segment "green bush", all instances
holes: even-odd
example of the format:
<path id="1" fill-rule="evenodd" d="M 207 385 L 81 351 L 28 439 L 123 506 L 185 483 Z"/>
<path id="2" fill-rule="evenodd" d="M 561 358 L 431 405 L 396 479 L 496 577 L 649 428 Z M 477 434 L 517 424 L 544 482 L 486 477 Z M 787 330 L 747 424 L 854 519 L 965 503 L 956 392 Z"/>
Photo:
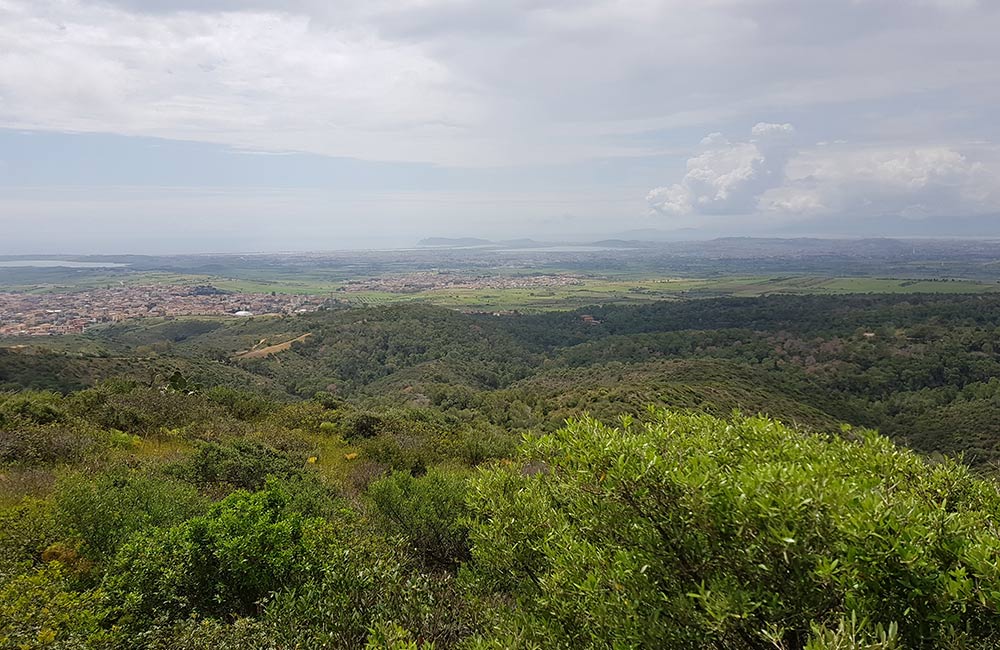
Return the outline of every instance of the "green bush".
<path id="1" fill-rule="evenodd" d="M 454 442 L 454 454 L 472 468 L 492 460 L 508 457 L 515 452 L 519 438 L 492 426 L 485 426 L 463 431 Z"/>
<path id="2" fill-rule="evenodd" d="M 12 463 L 27 466 L 74 462 L 83 458 L 87 452 L 91 452 L 98 446 L 95 437 L 77 428 L 72 428 L 60 422 L 46 425 L 30 424 L 15 427 L 0 429 L 0 464 Z"/>
<path id="3" fill-rule="evenodd" d="M 205 503 L 194 488 L 178 481 L 123 467 L 114 467 L 95 475 L 76 473 L 65 476 L 57 484 L 54 497 L 58 522 L 82 542 L 82 552 L 91 559 L 103 562 L 114 555 L 121 544 L 137 532 L 156 527 L 174 525 L 204 511 Z"/>
<path id="4" fill-rule="evenodd" d="M 257 490 L 263 486 L 267 477 L 289 478 L 300 473 L 305 462 L 305 454 L 299 453 L 297 458 L 283 453 L 270 446 L 254 440 L 236 439 L 225 443 L 199 442 L 195 454 L 169 469 L 172 474 L 203 487 L 220 486 L 233 489 Z"/>
<path id="5" fill-rule="evenodd" d="M 231 622 L 222 621 L 217 619 L 192 617 L 174 623 L 154 626 L 149 630 L 131 635 L 133 646 L 149 650 L 274 650 L 286 647 L 275 639 L 273 629 L 252 618 L 239 618 Z"/>
<path id="6" fill-rule="evenodd" d="M 610 428 L 592 420 L 579 421 L 526 445 L 521 463 L 484 472 L 472 484 L 472 564 L 466 576 L 487 593 L 510 596 L 517 605 L 505 618 L 506 627 L 546 647 L 803 647 L 818 624 L 832 629 L 851 615 L 883 625 L 896 624 L 903 647 L 983 647 L 998 640 L 1000 613 L 1000 497 L 996 485 L 976 479 L 963 467 L 952 463 L 933 465 L 870 432 L 837 437 L 806 436 L 764 418 L 717 419 L 712 417 L 659 412 L 646 424 Z"/>
<path id="7" fill-rule="evenodd" d="M 372 639 L 369 632 L 381 622 L 391 621 L 411 633 L 413 637 L 426 640 L 442 647 L 454 647 L 470 633 L 475 617 L 454 578 L 447 574 L 422 574 L 415 570 L 411 561 L 395 552 L 390 541 L 355 533 L 340 537 L 327 550 L 327 555 L 306 582 L 278 593 L 268 605 L 263 620 L 275 629 L 287 647 L 308 648 L 359 648 Z"/>
<path id="8" fill-rule="evenodd" d="M 16 423 L 29 423 L 39 425 L 45 425 L 63 421 L 66 415 L 62 397 L 57 393 L 49 391 L 27 391 L 6 396 L 0 395 L 0 426 L 10 426 Z"/>
<path id="9" fill-rule="evenodd" d="M 323 404 L 313 401 L 303 401 L 285 405 L 271 415 L 271 421 L 280 426 L 291 429 L 301 429 L 312 432 L 317 432 L 323 422 L 330 420 L 332 414 Z"/>
<path id="10" fill-rule="evenodd" d="M 230 415 L 237 419 L 247 421 L 254 421 L 262 418 L 274 411 L 278 405 L 273 402 L 257 394 L 232 389 L 220 386 L 216 386 L 203 392 L 205 398 L 214 403 L 223 406 Z"/>
<path id="11" fill-rule="evenodd" d="M 365 458 L 375 462 L 393 471 L 407 472 L 414 476 L 418 476 L 426 473 L 427 469 L 439 457 L 438 450 L 434 449 L 433 440 L 407 435 L 394 435 L 385 434 L 362 441 L 359 445 Z"/>
<path id="12" fill-rule="evenodd" d="M 859 622 L 855 616 L 848 620 L 841 620 L 835 629 L 828 629 L 822 626 L 814 626 L 812 635 L 803 650 L 895 650 L 899 649 L 898 630 L 896 624 L 891 624 L 886 628 L 880 625 L 871 628 L 864 621 Z"/>
<path id="13" fill-rule="evenodd" d="M 222 617 L 255 614 L 273 593 L 299 583 L 315 571 L 323 556 L 322 548 L 329 526 L 324 520 L 287 511 L 292 496 L 273 481 L 265 490 L 254 493 L 238 491 L 212 507 L 207 513 L 170 528 L 144 531 L 122 546 L 107 572 L 104 587 L 116 606 L 120 624 L 135 625 L 156 617 L 179 619 L 192 613 Z"/>
<path id="14" fill-rule="evenodd" d="M 414 556 L 427 566 L 453 569 L 468 557 L 468 531 L 464 522 L 467 513 L 465 505 L 466 491 L 466 477 L 455 473 L 435 468 L 417 479 L 408 473 L 399 472 L 373 483 L 368 490 L 375 509 L 376 518 L 391 534 L 401 536 Z"/>
<path id="15" fill-rule="evenodd" d="M 374 413 L 365 411 L 350 412 L 343 420 L 344 437 L 349 440 L 354 440 L 372 438 L 384 432 L 388 432 L 390 427 L 385 418 Z"/>
<path id="16" fill-rule="evenodd" d="M 365 650 L 433 650 L 433 643 L 415 641 L 408 631 L 397 624 L 387 623 L 379 623 L 372 628 L 365 645 Z"/>
<path id="17" fill-rule="evenodd" d="M 0 649 L 17 650 L 40 647 L 69 650 L 84 647 L 103 636 L 100 625 L 104 613 L 102 593 L 95 591 L 75 591 L 70 587 L 69 580 L 59 563 L 50 563 L 18 577 L 0 589 Z"/>
<path id="18" fill-rule="evenodd" d="M 29 499 L 13 507 L 0 510 L 0 583 L 4 582 L 23 565 L 29 566 L 39 561 L 44 550 L 62 538 L 65 532 L 63 528 L 57 520 L 54 505 L 48 501 Z"/>

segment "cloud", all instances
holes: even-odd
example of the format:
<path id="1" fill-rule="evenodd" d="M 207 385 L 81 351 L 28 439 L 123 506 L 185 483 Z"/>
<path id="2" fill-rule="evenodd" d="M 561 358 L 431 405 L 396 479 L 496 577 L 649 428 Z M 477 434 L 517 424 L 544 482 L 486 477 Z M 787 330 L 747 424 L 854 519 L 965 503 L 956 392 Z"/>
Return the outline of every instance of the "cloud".
<path id="1" fill-rule="evenodd" d="M 368 25 L 315 25 L 307 15 L 276 11 L 132 13 L 112 7 L 71 0 L 9 0 L 0 4 L 0 125 L 12 128 L 114 133 L 212 142 L 270 150 L 293 150 L 359 157 L 366 148 L 373 159 L 425 160 L 436 139 L 440 158 L 455 153 L 452 132 L 477 119 L 477 107 L 463 96 L 449 70 L 412 44 L 386 40 Z"/>
<path id="2" fill-rule="evenodd" d="M 687 161 L 687 172 L 680 182 L 669 186 L 654 188 L 646 198 L 653 210 L 666 215 L 731 215 L 753 213 L 756 209 L 760 196 L 770 189 L 780 186 L 785 181 L 785 168 L 791 153 L 795 129 L 789 124 L 762 123 L 753 126 L 749 142 L 731 142 L 720 133 L 713 133 L 702 139 L 702 152 Z"/>
<path id="3" fill-rule="evenodd" d="M 702 139 L 700 152 L 688 160 L 686 173 L 678 183 L 650 190 L 646 200 L 655 213 L 673 218 L 721 217 L 763 218 L 769 221 L 838 216 L 890 216 L 910 218 L 987 215 L 1000 211 L 1000 176 L 996 160 L 975 160 L 955 148 L 944 146 L 902 147 L 886 148 L 853 146 L 842 140 L 823 141 L 805 150 L 794 146 L 794 128 L 788 124 L 759 123 L 752 128 L 750 140 L 735 143 L 716 132 Z"/>
<path id="4" fill-rule="evenodd" d="M 953 147 L 930 147 L 879 149 L 863 149 L 836 148 L 804 153 L 790 166 L 788 183 L 761 196 L 759 208 L 762 212 L 800 216 L 847 215 L 920 218 L 940 216 L 957 217 L 989 214 L 1000 211 L 1000 187 L 995 160 L 975 161 Z"/>
<path id="5" fill-rule="evenodd" d="M 877 132 L 878 122 L 895 121 L 921 108 L 946 117 L 934 127 L 963 136 L 974 127 L 997 129 L 989 109 L 1000 100 L 1000 53 L 995 36 L 1000 27 L 1000 4 L 967 0 L 814 0 L 714 0 L 705 3 L 686 0 L 514 0 L 498 3 L 457 0 L 245 0 L 0 0 L 0 127 L 116 133 L 220 143 L 250 149 L 300 151 L 373 160 L 414 161 L 460 166 L 551 164 L 630 156 L 657 156 L 686 127 L 705 129 L 753 121 L 759 115 L 785 114 L 803 129 L 845 113 L 854 130 Z M 902 140 L 926 136 L 920 123 L 894 135 Z"/>

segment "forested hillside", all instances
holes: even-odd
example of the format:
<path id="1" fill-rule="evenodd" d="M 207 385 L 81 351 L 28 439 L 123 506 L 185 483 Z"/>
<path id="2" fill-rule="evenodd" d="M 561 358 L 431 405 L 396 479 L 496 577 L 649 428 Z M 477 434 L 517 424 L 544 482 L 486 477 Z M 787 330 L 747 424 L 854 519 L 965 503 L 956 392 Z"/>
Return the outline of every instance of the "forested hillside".
<path id="1" fill-rule="evenodd" d="M 0 648 L 607 648 L 982 648 L 1000 644 L 1000 491 L 996 482 L 1000 413 L 1000 296 L 861 296 L 688 300 L 526 315 L 467 314 L 420 305 L 342 309 L 287 317 L 132 321 L 61 339 L 21 341 L 0 351 Z"/>
<path id="2" fill-rule="evenodd" d="M 1000 333 L 1000 296 L 912 295 L 780 296 L 663 302 L 642 306 L 597 306 L 578 311 L 495 317 L 415 305 L 331 310 L 302 316 L 232 320 L 150 320 L 96 329 L 76 339 L 18 349 L 0 348 L 0 388 L 76 390 L 122 376 L 152 386 L 177 373 L 198 386 L 225 386 L 287 400 L 310 398 L 319 393 L 363 405 L 400 404 L 428 406 L 509 427 L 552 430 L 568 416 L 588 411 L 606 418 L 654 404 L 726 414 L 735 408 L 823 429 L 840 422 L 870 427 L 924 452 L 963 453 L 968 464 L 987 465 L 1000 458 L 997 425 L 1000 419 L 1000 350 L 994 349 Z M 266 355 L 240 354 L 269 347 L 295 340 L 287 349 Z"/>

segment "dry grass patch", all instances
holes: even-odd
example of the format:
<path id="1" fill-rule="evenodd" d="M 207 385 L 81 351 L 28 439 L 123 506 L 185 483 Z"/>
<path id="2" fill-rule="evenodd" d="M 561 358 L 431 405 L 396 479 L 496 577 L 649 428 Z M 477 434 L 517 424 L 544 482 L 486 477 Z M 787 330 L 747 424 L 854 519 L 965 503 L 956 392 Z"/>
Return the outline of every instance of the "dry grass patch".
<path id="1" fill-rule="evenodd" d="M 293 339 L 280 343 L 261 347 L 268 341 L 264 339 L 250 350 L 236 354 L 235 357 L 241 359 L 249 359 L 264 358 L 271 355 L 286 351 L 296 342 L 302 342 L 313 335 L 311 333 L 307 333 Z"/>

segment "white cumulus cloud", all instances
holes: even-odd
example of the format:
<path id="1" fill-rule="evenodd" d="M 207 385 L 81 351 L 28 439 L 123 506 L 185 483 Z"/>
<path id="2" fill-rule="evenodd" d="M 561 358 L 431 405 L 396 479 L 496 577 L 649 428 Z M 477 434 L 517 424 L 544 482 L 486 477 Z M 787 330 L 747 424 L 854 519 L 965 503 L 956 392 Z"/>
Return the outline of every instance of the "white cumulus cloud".
<path id="1" fill-rule="evenodd" d="M 825 141 L 804 149 L 794 146 L 794 130 L 792 125 L 761 123 L 752 128 L 749 140 L 734 142 L 715 132 L 702 139 L 699 152 L 687 161 L 687 172 L 678 182 L 651 190 L 646 198 L 654 212 L 671 217 L 763 217 L 788 220 L 816 217 L 847 216 L 893 216 L 910 218 L 987 215 L 1000 212 L 1000 166 L 994 156 L 981 161 L 953 146 L 868 147 L 852 145 L 841 140 Z"/>
<path id="2" fill-rule="evenodd" d="M 751 129 L 751 137 L 748 141 L 732 142 L 719 133 L 713 133 L 701 140 L 701 153 L 687 161 L 687 173 L 678 183 L 653 189 L 646 199 L 655 211 L 668 215 L 688 215 L 693 214 L 716 215 L 744 214 L 754 212 L 760 197 L 768 190 L 779 186 L 785 181 L 785 169 L 790 154 L 795 130 L 790 124 L 759 123 Z"/>
<path id="3" fill-rule="evenodd" d="M 971 159 L 957 149 L 944 146 L 840 151 L 836 148 L 804 153 L 789 166 L 789 182 L 765 194 L 760 201 L 760 210 L 797 215 L 835 215 L 840 214 L 881 216 L 886 215 L 913 217 L 982 215 L 1000 211 L 1000 189 L 995 172 L 988 163 Z"/>

